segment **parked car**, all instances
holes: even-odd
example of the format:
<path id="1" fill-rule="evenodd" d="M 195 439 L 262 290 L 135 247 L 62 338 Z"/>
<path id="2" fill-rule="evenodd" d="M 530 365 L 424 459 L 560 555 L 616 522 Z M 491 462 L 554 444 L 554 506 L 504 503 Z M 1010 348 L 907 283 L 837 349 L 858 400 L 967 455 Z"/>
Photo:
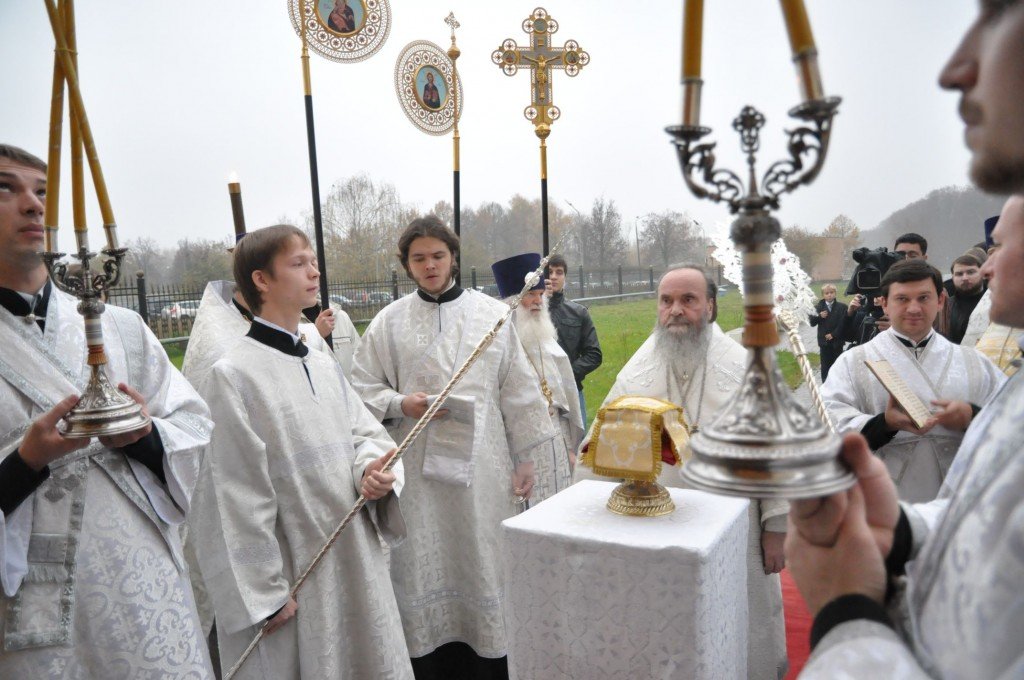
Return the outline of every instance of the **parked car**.
<path id="1" fill-rule="evenodd" d="M 328 296 L 332 304 L 340 305 L 343 310 L 348 311 L 356 307 L 357 305 L 356 301 L 344 295 L 338 294 Z"/>
<path id="2" fill-rule="evenodd" d="M 200 300 L 188 300 L 173 303 L 166 306 L 161 310 L 161 318 L 168 319 L 183 320 L 185 319 L 194 320 L 198 312 Z"/>
<path id="3" fill-rule="evenodd" d="M 368 304 L 384 306 L 391 303 L 393 300 L 391 292 L 378 291 L 368 292 L 367 298 Z"/>

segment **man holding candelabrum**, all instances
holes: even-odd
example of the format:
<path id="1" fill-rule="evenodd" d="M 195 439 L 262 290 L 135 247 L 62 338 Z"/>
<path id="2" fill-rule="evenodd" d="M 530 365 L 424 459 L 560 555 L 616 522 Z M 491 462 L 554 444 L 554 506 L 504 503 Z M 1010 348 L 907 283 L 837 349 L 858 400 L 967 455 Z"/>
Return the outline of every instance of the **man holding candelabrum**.
<path id="1" fill-rule="evenodd" d="M 169 361 L 164 349 L 135 312 L 108 306 L 101 319 L 109 379 L 141 405 L 153 420 L 140 429 L 95 440 L 62 437 L 56 424 L 74 407 L 90 373 L 85 367 L 85 324 L 76 299 L 55 287 L 38 253 L 42 249 L 46 163 L 16 147 L 0 145 L 0 340 L 0 459 L 0 678 L 85 677 L 213 677 L 176 531 L 189 509 L 204 446 L 210 441 L 211 423 L 205 403 Z"/>
<path id="2" fill-rule="evenodd" d="M 1024 457 L 1020 456 L 1024 432 L 1024 374 L 1014 374 L 971 423 L 937 500 L 926 504 L 901 503 L 883 462 L 871 456 L 863 436 L 851 433 L 844 438 L 843 455 L 859 480 L 851 490 L 823 498 L 793 503 L 786 547 L 787 563 L 815 618 L 812 630 L 813 653 L 803 672 L 803 678 L 1021 678 L 1024 674 L 1024 509 Z M 1019 96 L 1024 89 L 1024 1 L 982 3 L 977 17 L 941 73 L 940 85 L 961 92 L 960 114 L 967 125 L 966 142 L 972 154 L 970 168 L 973 181 L 986 191 L 1024 195 L 1024 107 Z M 1012 326 L 1024 326 L 1024 214 L 1018 197 L 992 233 L 996 248 L 981 269 L 989 282 L 992 322 Z"/>

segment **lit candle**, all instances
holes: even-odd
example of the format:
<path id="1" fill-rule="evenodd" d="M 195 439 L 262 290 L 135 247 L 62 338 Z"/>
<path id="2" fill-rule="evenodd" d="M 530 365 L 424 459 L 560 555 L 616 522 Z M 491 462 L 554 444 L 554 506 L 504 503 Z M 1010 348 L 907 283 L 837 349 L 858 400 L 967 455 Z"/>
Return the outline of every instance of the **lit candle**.
<path id="1" fill-rule="evenodd" d="M 237 173 L 233 171 L 229 174 L 228 181 L 228 188 L 232 211 L 234 225 L 235 239 L 236 244 L 246 233 L 246 229 L 242 201 L 240 183 Z"/>
<path id="2" fill-rule="evenodd" d="M 703 7 L 703 0 L 685 0 L 683 23 L 683 52 L 682 75 L 683 80 L 690 78 L 700 78 L 701 74 Z"/>
<path id="3" fill-rule="evenodd" d="M 809 20 L 803 0 L 780 0 L 794 58 L 807 51 L 816 49 Z"/>

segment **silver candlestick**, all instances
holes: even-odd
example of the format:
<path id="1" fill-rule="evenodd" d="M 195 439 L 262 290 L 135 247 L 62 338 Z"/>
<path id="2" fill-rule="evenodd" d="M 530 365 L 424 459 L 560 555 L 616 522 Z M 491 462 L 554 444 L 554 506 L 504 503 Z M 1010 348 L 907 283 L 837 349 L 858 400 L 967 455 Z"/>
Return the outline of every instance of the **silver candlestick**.
<path id="1" fill-rule="evenodd" d="M 806 498 L 826 495 L 850 487 L 855 478 L 839 459 L 840 439 L 816 415 L 795 401 L 776 364 L 774 350 L 779 341 L 773 310 L 771 246 L 781 235 L 780 223 L 769 212 L 777 209 L 780 196 L 814 180 L 821 170 L 828 148 L 832 122 L 841 99 L 831 97 L 809 100 L 789 112 L 801 125 L 787 132 L 790 158 L 771 164 L 758 185 L 756 162 L 764 116 L 751 106 L 744 107 L 731 126 L 739 133 L 748 168 L 746 185 L 736 173 L 716 167 L 715 143 L 700 143 L 712 130 L 696 125 L 673 126 L 666 129 L 673 136 L 685 182 L 695 197 L 726 203 L 735 217 L 730 235 L 742 257 L 745 322 L 742 341 L 749 351 L 748 365 L 739 391 L 712 423 L 695 434 L 690 442 L 693 455 L 681 473 L 693 486 L 720 494 L 759 498 Z"/>
<path id="2" fill-rule="evenodd" d="M 83 315 L 88 353 L 87 363 L 91 371 L 88 384 L 78 403 L 58 426 L 59 433 L 68 438 L 88 438 L 113 435 L 133 431 L 144 426 L 151 421 L 140 405 L 110 382 L 104 369 L 107 359 L 104 348 L 101 318 L 105 308 L 104 298 L 108 290 L 115 286 L 120 278 L 122 262 L 127 252 L 127 248 L 108 248 L 103 250 L 102 270 L 93 270 L 91 264 L 97 256 L 82 242 L 75 258 L 81 262 L 81 267 L 73 267 L 63 260 L 65 253 L 43 252 L 42 256 L 54 284 L 61 290 L 80 299 L 77 310 Z"/>

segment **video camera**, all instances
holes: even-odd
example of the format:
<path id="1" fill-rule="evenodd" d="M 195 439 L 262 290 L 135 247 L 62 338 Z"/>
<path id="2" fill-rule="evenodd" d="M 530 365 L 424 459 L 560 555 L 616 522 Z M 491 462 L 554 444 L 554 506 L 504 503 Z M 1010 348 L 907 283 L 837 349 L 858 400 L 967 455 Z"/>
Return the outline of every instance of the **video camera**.
<path id="1" fill-rule="evenodd" d="M 883 316 L 883 309 L 875 304 L 874 299 L 880 292 L 882 278 L 893 264 L 904 259 L 904 253 L 896 251 L 889 251 L 885 246 L 873 249 L 862 247 L 854 250 L 852 256 L 857 265 L 846 290 L 846 295 L 857 295 L 861 297 L 861 308 L 857 315 L 853 317 L 854 329 L 846 335 L 856 344 L 865 344 L 877 334 L 877 323 L 879 318 Z"/>

